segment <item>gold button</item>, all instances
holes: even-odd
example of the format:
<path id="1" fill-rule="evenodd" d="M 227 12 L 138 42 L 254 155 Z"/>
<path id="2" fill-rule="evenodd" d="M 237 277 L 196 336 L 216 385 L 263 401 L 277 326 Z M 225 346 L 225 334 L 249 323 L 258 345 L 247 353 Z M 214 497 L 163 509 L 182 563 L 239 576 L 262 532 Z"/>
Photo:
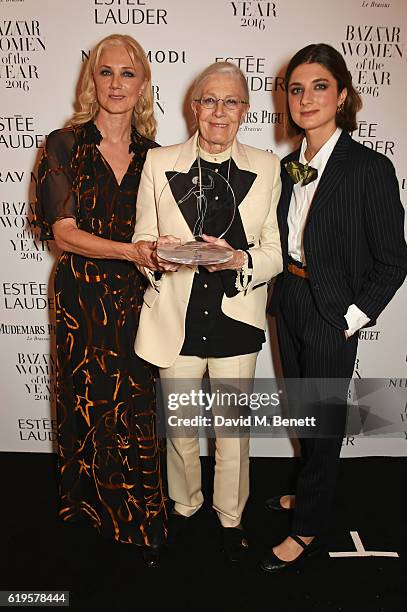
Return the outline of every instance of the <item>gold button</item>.
<path id="1" fill-rule="evenodd" d="M 206 315 L 208 315 L 209 314 L 207 310 L 205 310 L 204 313 Z"/>
<path id="2" fill-rule="evenodd" d="M 204 335 L 202 339 L 205 341 L 207 339 Z"/>
<path id="3" fill-rule="evenodd" d="M 206 287 L 207 289 L 207 284 L 206 283 L 203 285 L 205 289 Z"/>

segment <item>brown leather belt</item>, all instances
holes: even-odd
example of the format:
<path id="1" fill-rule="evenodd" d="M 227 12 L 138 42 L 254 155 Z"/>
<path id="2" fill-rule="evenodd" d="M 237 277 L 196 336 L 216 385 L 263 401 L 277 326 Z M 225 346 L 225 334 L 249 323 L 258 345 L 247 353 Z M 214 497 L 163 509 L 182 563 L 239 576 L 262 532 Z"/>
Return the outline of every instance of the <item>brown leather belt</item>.
<path id="1" fill-rule="evenodd" d="M 297 266 L 294 264 L 290 263 L 287 267 L 288 271 L 293 274 L 304 279 L 309 279 L 309 275 L 307 270 L 305 268 L 301 268 Z"/>

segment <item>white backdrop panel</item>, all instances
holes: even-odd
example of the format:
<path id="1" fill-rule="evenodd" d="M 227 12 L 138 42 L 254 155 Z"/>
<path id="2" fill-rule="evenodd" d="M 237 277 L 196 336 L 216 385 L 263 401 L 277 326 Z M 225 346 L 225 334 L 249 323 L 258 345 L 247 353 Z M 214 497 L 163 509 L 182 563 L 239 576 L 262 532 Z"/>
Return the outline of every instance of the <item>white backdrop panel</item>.
<path id="1" fill-rule="evenodd" d="M 37 164 L 44 138 L 52 130 L 62 126 L 72 113 L 76 87 L 82 62 L 91 47 L 103 36 L 116 32 L 129 34 L 137 38 L 148 52 L 152 68 L 156 110 L 159 126 L 157 139 L 163 146 L 187 139 L 189 115 L 186 96 L 193 79 L 208 63 L 225 59 L 237 63 L 246 74 L 251 92 L 251 108 L 239 136 L 242 142 L 273 151 L 281 157 L 293 148 L 284 132 L 284 103 L 282 77 L 289 58 L 298 49 L 312 42 L 328 42 L 343 52 L 364 100 L 355 139 L 389 156 L 397 168 L 403 203 L 406 199 L 406 153 L 405 90 L 407 26 L 406 0 L 375 2 L 368 0 L 286 0 L 266 1 L 188 0 L 0 0 L 0 217 L 1 243 L 0 303 L 1 363 L 0 449 L 6 451 L 51 451 L 55 435 L 55 421 L 52 415 L 54 317 L 52 289 L 47 289 L 58 254 L 36 239 L 30 227 Z M 407 329 L 405 319 L 407 289 L 402 289 L 371 330 L 362 332 L 355 375 L 366 377 L 405 377 Z M 406 439 L 357 438 L 344 441 L 343 455 L 407 455 Z M 291 455 L 291 446 L 288 440 L 253 440 L 252 455 Z M 259 357 L 257 377 L 274 376 L 269 341 Z"/>

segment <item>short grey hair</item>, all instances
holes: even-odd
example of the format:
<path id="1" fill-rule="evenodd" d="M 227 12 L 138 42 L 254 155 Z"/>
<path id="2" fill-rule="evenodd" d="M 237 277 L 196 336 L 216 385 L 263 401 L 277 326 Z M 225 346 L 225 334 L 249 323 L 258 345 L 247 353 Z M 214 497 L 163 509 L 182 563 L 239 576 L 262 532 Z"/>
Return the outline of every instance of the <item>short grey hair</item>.
<path id="1" fill-rule="evenodd" d="M 193 85 L 191 95 L 192 101 L 199 99 L 202 97 L 203 84 L 206 79 L 214 75 L 227 75 L 234 76 L 240 83 L 243 89 L 245 99 L 249 104 L 250 100 L 249 91 L 246 79 L 240 68 L 236 65 L 230 62 L 222 61 L 224 62 L 217 62 L 213 63 L 203 70 L 196 79 Z"/>

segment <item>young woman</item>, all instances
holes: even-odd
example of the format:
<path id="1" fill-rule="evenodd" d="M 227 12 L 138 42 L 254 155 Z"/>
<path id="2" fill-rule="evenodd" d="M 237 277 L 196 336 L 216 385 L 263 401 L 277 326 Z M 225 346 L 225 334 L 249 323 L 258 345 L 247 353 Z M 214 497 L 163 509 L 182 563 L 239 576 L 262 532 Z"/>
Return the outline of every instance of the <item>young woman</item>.
<path id="1" fill-rule="evenodd" d="M 302 461 L 295 496 L 279 496 L 266 501 L 267 507 L 272 510 L 294 509 L 291 534 L 265 556 L 261 565 L 264 570 L 272 572 L 293 565 L 319 548 L 320 538 L 333 497 L 346 415 L 346 388 L 354 370 L 359 328 L 373 324 L 403 282 L 407 268 L 407 252 L 404 236 L 404 215 L 393 165 L 386 157 L 355 142 L 348 134 L 356 128 L 356 113 L 361 107 L 361 100 L 354 88 L 343 57 L 331 45 L 313 44 L 300 50 L 289 62 L 286 78 L 289 123 L 294 132 L 304 134 L 301 147 L 282 161 L 282 192 L 278 207 L 278 217 L 282 246 L 284 270 L 276 285 L 270 310 L 276 317 L 284 376 L 290 378 L 343 379 L 343 397 L 337 404 L 320 406 L 319 414 L 322 424 L 318 437 L 300 438 Z M 334 426 L 326 433 L 334 419 Z"/>

